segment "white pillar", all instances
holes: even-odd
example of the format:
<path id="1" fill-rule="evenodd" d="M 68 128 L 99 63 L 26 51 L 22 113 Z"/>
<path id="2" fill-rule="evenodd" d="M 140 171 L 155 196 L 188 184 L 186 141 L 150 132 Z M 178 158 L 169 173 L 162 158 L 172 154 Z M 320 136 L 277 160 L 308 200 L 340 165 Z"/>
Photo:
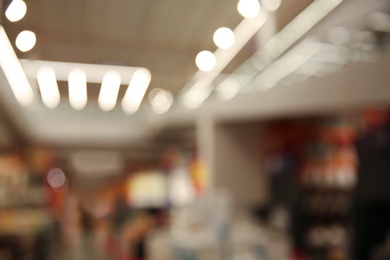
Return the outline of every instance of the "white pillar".
<path id="1" fill-rule="evenodd" d="M 215 189 L 222 188 L 227 188 L 232 195 L 234 206 L 241 208 L 246 208 L 254 206 L 260 206 L 268 201 L 268 184 L 267 179 L 262 170 L 260 153 L 261 127 L 257 124 L 233 125 L 219 125 L 212 117 L 204 117 L 198 119 L 197 126 L 197 137 L 198 149 L 200 156 L 207 168 L 208 179 L 207 186 L 207 191 L 212 193 Z"/>

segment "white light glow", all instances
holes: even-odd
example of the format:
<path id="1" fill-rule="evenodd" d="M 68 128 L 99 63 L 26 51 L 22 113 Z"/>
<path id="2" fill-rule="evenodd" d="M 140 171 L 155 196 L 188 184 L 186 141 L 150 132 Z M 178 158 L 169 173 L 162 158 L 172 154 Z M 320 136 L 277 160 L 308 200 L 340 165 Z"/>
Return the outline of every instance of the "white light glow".
<path id="1" fill-rule="evenodd" d="M 16 46 L 20 51 L 25 52 L 29 51 L 30 50 L 35 46 L 36 42 L 36 38 L 35 33 L 31 31 L 26 30 L 21 32 L 20 32 L 17 37 L 15 42 Z"/>
<path id="2" fill-rule="evenodd" d="M 113 71 L 109 71 L 104 75 L 102 84 L 99 96 L 98 103 L 100 107 L 103 111 L 108 111 L 112 110 L 115 106 L 117 101 L 119 89 L 120 88 L 121 80 L 119 73 Z"/>
<path id="3" fill-rule="evenodd" d="M 215 57 L 218 62 L 212 72 L 208 73 L 207 74 L 200 70 L 193 76 L 193 80 L 188 83 L 184 88 L 185 89 L 180 96 L 180 102 L 188 108 L 192 109 L 200 106 L 205 99 L 211 94 L 211 84 L 216 78 L 231 61 L 248 42 L 264 24 L 267 20 L 267 12 L 260 12 L 262 13 L 253 19 L 243 19 L 241 23 L 234 29 L 234 34 L 236 39 L 232 47 L 226 50 L 221 49 L 217 49 L 214 54 Z M 198 90 L 191 91 L 196 88 Z"/>
<path id="4" fill-rule="evenodd" d="M 222 28 L 217 29 L 214 34 L 213 37 L 214 42 L 216 45 L 218 47 L 222 49 L 228 49 L 233 46 L 235 39 L 235 37 L 233 32 L 231 29 L 224 27 L 220 27 Z"/>
<path id="5" fill-rule="evenodd" d="M 233 78 L 228 78 L 222 82 L 217 88 L 217 96 L 222 100 L 226 101 L 232 98 L 237 95 L 240 89 L 240 86 L 239 81 Z"/>
<path id="6" fill-rule="evenodd" d="M 159 207 L 165 205 L 168 193 L 167 187 L 166 182 L 167 184 L 166 176 L 161 172 L 142 172 L 137 174 L 136 174 L 129 180 L 127 185 L 129 192 L 129 197 L 134 207 Z"/>
<path id="7" fill-rule="evenodd" d="M 61 169 L 57 168 L 54 168 L 50 170 L 47 175 L 47 181 L 51 187 L 55 192 L 63 192 L 66 190 L 68 185 L 68 181 L 64 173 Z"/>
<path id="8" fill-rule="evenodd" d="M 157 88 L 150 91 L 149 96 L 149 100 L 152 106 L 153 111 L 158 114 L 162 114 L 167 112 L 171 106 L 173 102 L 173 96 L 171 92 L 161 89 Z"/>
<path id="9" fill-rule="evenodd" d="M 38 69 L 44 66 L 48 66 L 53 68 L 56 74 L 57 81 L 68 81 L 69 73 L 72 69 L 77 68 L 81 69 L 88 75 L 87 79 L 89 83 L 94 83 L 101 84 L 103 80 L 104 75 L 109 71 L 114 71 L 120 74 L 121 80 L 121 84 L 128 84 L 131 80 L 133 74 L 135 70 L 139 69 L 139 67 L 122 66 L 118 66 L 97 64 L 77 63 L 65 62 L 54 61 L 36 60 L 28 60 L 20 59 L 20 62 L 25 71 L 28 78 L 35 78 L 37 74 Z"/>
<path id="10" fill-rule="evenodd" d="M 280 0 L 262 0 L 262 4 L 268 11 L 273 12 L 277 10 L 280 6 L 282 1 Z"/>
<path id="11" fill-rule="evenodd" d="M 47 176 L 47 180 L 50 186 L 54 188 L 59 188 L 63 186 L 66 182 L 66 178 L 62 170 L 58 168 L 57 168 L 50 170 Z"/>
<path id="12" fill-rule="evenodd" d="M 80 69 L 73 69 L 69 74 L 68 80 L 69 94 L 69 100 L 72 107 L 77 110 L 80 110 L 84 108 L 87 102 L 87 84 L 86 75 L 84 71 Z"/>
<path id="13" fill-rule="evenodd" d="M 212 87 L 203 88 L 199 88 L 195 87 L 191 89 L 184 95 L 184 96 L 182 100 L 183 104 L 189 109 L 195 109 L 199 107 L 210 95 L 212 91 Z"/>
<path id="14" fill-rule="evenodd" d="M 9 6 L 8 7 L 5 13 L 6 16 L 9 21 L 14 22 L 21 20 L 25 15 L 27 10 L 27 7 L 24 1 L 20 0 L 13 0 Z"/>
<path id="15" fill-rule="evenodd" d="M 0 26 L 0 64 L 14 94 L 19 104 L 26 106 L 30 104 L 33 100 L 33 92 L 31 87 L 17 57 L 7 36 L 2 26 Z"/>
<path id="16" fill-rule="evenodd" d="M 216 65 L 216 60 L 215 56 L 212 52 L 208 51 L 200 51 L 196 57 L 196 64 L 198 68 L 202 71 L 207 72 L 213 70 Z"/>
<path id="17" fill-rule="evenodd" d="M 131 114 L 135 113 L 138 109 L 141 103 L 147 89 L 151 80 L 151 74 L 149 70 L 145 68 L 140 68 L 135 71 L 133 75 L 128 88 L 123 99 L 122 104 L 122 108 L 126 113 Z"/>
<path id="18" fill-rule="evenodd" d="M 46 67 L 42 67 L 38 70 L 37 77 L 38 83 L 43 102 L 45 106 L 49 108 L 53 108 L 57 107 L 60 101 L 60 96 L 57 83 L 56 76 L 54 70 L 50 67 L 44 66 Z"/>
<path id="19" fill-rule="evenodd" d="M 260 2 L 259 4 L 258 0 L 240 0 L 237 6 L 237 9 L 242 16 L 249 19 L 255 18 L 260 12 Z"/>

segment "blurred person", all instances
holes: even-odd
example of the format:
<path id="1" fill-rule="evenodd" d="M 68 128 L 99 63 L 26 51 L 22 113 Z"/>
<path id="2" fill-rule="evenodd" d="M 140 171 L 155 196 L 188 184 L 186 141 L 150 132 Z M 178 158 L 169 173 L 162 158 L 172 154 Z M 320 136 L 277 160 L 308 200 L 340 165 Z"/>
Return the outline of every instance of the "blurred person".
<path id="1" fill-rule="evenodd" d="M 129 260 L 142 260 L 146 259 L 146 240 L 147 236 L 151 230 L 154 226 L 154 220 L 152 215 L 148 213 L 144 212 L 132 219 L 129 225 L 125 235 L 128 246 Z"/>

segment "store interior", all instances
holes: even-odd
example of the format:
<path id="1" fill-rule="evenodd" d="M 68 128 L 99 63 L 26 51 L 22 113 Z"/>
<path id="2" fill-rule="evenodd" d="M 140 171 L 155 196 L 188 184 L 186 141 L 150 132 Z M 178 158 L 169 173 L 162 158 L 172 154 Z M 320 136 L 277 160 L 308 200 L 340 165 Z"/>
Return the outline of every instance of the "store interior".
<path id="1" fill-rule="evenodd" d="M 7 260 L 267 260 L 389 260 L 390 255 L 390 2 L 385 0 L 141 0 L 0 0 L 0 260 Z"/>

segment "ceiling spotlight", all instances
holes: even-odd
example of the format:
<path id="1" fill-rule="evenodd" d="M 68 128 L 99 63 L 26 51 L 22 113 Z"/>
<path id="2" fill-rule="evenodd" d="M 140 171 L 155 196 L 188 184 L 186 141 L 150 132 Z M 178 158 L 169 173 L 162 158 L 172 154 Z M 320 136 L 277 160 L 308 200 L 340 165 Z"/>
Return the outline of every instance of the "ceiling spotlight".
<path id="1" fill-rule="evenodd" d="M 77 110 L 80 110 L 84 108 L 87 102 L 87 84 L 86 75 L 84 71 L 76 68 L 71 71 L 70 72 L 68 77 L 69 91 L 69 100 L 72 107 Z"/>
<path id="2" fill-rule="evenodd" d="M 213 70 L 216 64 L 216 60 L 215 56 L 212 52 L 208 51 L 202 51 L 198 53 L 198 54 L 195 61 L 198 68 L 202 71 L 207 72 Z"/>
<path id="3" fill-rule="evenodd" d="M 138 109 L 142 101 L 146 91 L 150 83 L 151 79 L 151 73 L 148 69 L 144 68 L 138 68 L 134 73 L 131 80 L 124 97 L 122 101 L 122 108 L 125 113 L 131 114 L 135 113 Z"/>
<path id="4" fill-rule="evenodd" d="M 56 76 L 54 71 L 51 67 L 45 66 L 43 67 L 42 67 L 38 70 L 37 75 L 38 84 L 43 102 L 45 106 L 49 108 L 53 108 L 57 107 L 60 101 L 60 96 L 57 83 Z"/>
<path id="5" fill-rule="evenodd" d="M 212 91 L 212 87 L 204 88 L 196 88 L 196 87 L 191 89 L 183 96 L 182 101 L 185 107 L 189 109 L 194 109 L 199 107 L 210 95 Z"/>
<path id="6" fill-rule="evenodd" d="M 48 173 L 46 177 L 48 183 L 52 189 L 56 192 L 64 192 L 68 187 L 68 181 L 64 173 L 61 169 L 57 168 L 52 168 Z"/>
<path id="7" fill-rule="evenodd" d="M 6 34 L 3 27 L 0 24 L 0 65 L 19 104 L 26 106 L 31 104 L 33 100 L 34 94 L 29 82 L 23 69 Z"/>
<path id="8" fill-rule="evenodd" d="M 259 4 L 258 0 L 240 0 L 237 6 L 237 8 L 240 14 L 244 17 L 249 19 L 254 18 L 259 14 L 260 10 L 260 2 Z"/>
<path id="9" fill-rule="evenodd" d="M 121 79 L 120 74 L 114 71 L 109 71 L 104 75 L 102 84 L 98 100 L 98 103 L 100 107 L 103 111 L 108 111 L 112 110 L 115 106 L 117 101 L 118 94 L 121 82 Z"/>
<path id="10" fill-rule="evenodd" d="M 149 100 L 152 106 L 153 111 L 158 114 L 162 114 L 167 112 L 171 106 L 173 102 L 173 96 L 171 92 L 158 88 L 154 88 L 156 89 L 151 90 L 149 94 Z"/>
<path id="11" fill-rule="evenodd" d="M 282 1 L 280 0 L 262 0 L 262 4 L 268 11 L 273 12 L 277 10 L 280 6 Z"/>
<path id="12" fill-rule="evenodd" d="M 15 43 L 17 48 L 22 52 L 26 52 L 30 50 L 35 46 L 36 42 L 36 38 L 35 33 L 31 31 L 26 30 L 21 32 L 20 32 L 17 37 Z"/>
<path id="13" fill-rule="evenodd" d="M 13 0 L 6 10 L 5 15 L 9 21 L 14 22 L 21 20 L 25 15 L 27 10 L 27 7 L 24 1 L 20 0 Z"/>
<path id="14" fill-rule="evenodd" d="M 222 28 L 217 29 L 214 34 L 213 39 L 216 46 L 222 49 L 228 49 L 233 46 L 235 40 L 235 36 L 232 30 L 228 28 L 224 27 L 220 27 Z"/>

